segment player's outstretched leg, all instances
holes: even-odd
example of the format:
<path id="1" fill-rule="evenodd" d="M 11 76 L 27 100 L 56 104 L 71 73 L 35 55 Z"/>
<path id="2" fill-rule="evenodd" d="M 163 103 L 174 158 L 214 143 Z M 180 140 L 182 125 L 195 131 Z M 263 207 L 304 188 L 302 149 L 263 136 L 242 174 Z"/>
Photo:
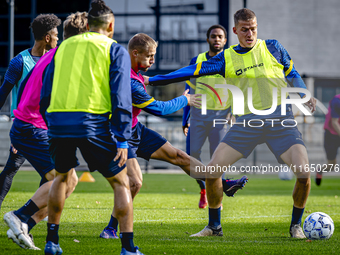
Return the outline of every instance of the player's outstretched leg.
<path id="1" fill-rule="evenodd" d="M 228 179 L 222 179 L 223 189 L 224 193 L 229 197 L 234 197 L 234 196 L 239 189 L 243 189 L 243 188 L 246 184 L 248 181 L 248 177 L 244 175 L 239 179 L 233 180 L 226 178 Z"/>
<path id="2" fill-rule="evenodd" d="M 197 179 L 205 179 L 206 175 L 204 172 L 200 173 L 195 170 L 196 168 L 200 169 L 204 169 L 205 167 L 201 162 L 194 158 L 189 156 L 188 154 L 174 147 L 168 142 L 160 148 L 151 155 L 151 158 L 168 162 L 172 164 L 180 167 L 190 176 Z M 248 180 L 247 176 L 243 176 L 242 178 L 235 180 L 226 179 L 222 179 L 223 183 L 223 190 L 227 196 L 232 197 L 240 189 L 244 187 Z M 235 156 L 230 157 L 230 162 L 234 163 L 240 158 L 242 157 L 242 154 L 232 148 L 224 143 L 222 143 L 223 147 L 219 146 L 223 151 L 223 148 L 227 146 L 235 152 Z M 213 157 L 218 158 L 225 158 L 224 154 L 219 156 L 215 156 L 215 152 Z M 221 176 L 223 173 L 216 172 L 216 178 Z M 217 165 L 225 165 L 219 163 L 223 161 L 218 161 Z M 215 178 L 214 175 L 210 177 Z"/>

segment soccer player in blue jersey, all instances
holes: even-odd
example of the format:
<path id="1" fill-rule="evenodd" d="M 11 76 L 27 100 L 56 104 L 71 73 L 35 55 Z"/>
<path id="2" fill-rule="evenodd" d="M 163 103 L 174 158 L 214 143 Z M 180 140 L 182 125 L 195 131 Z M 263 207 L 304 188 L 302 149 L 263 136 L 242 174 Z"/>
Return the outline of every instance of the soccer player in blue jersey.
<path id="1" fill-rule="evenodd" d="M 214 119 L 230 119 L 230 99 L 228 102 L 228 91 L 224 88 L 216 88 L 214 84 L 224 83 L 224 77 L 218 74 L 211 76 L 207 76 L 196 81 L 194 85 L 190 80 L 186 82 L 185 90 L 190 89 L 190 93 L 208 93 L 207 102 L 207 115 L 201 115 L 201 109 L 187 106 L 183 108 L 183 121 L 182 123 L 183 131 L 186 137 L 186 152 L 193 157 L 200 160 L 201 153 L 201 149 L 207 138 L 209 142 L 210 158 L 220 142 L 227 132 L 227 128 L 223 125 L 218 125 L 214 127 L 212 124 Z M 227 41 L 226 37 L 227 32 L 223 26 L 219 25 L 212 25 L 207 31 L 207 41 L 209 45 L 209 51 L 204 52 L 193 58 L 190 62 L 191 65 L 208 60 L 213 57 L 222 52 Z M 202 180 L 196 180 L 200 187 L 201 188 L 199 204 L 199 208 L 204 209 L 207 205 L 205 182 Z M 233 182 L 241 187 L 244 186 L 247 181 L 247 177 L 245 176 L 238 181 L 226 179 L 227 182 Z M 190 134 L 193 134 L 193 139 L 190 139 Z"/>
<path id="2" fill-rule="evenodd" d="M 2 108 L 8 95 L 12 90 L 11 117 L 14 118 L 13 111 L 17 106 L 17 94 L 19 89 L 20 83 L 24 80 L 26 76 L 44 54 L 57 46 L 58 38 L 58 32 L 57 27 L 61 24 L 61 20 L 53 14 L 41 14 L 36 17 L 31 24 L 31 27 L 35 40 L 34 46 L 21 52 L 10 61 L 9 66 L 6 72 L 4 81 L 0 89 L 0 109 Z M 21 153 L 12 146 L 11 145 L 9 157 L 3 170 L 0 175 L 0 208 L 5 197 L 9 191 L 14 177 L 22 164 L 24 163 L 25 159 Z M 43 178 L 40 184 L 43 184 L 47 180 Z"/>
<path id="3" fill-rule="evenodd" d="M 338 150 L 340 146 L 340 94 L 335 95 L 329 103 L 328 112 L 325 119 L 324 128 L 324 148 L 326 153 L 327 161 L 327 169 L 320 169 L 316 174 L 316 185 L 319 186 L 321 185 L 323 171 L 331 171 L 331 169 L 334 169 L 336 162 L 336 158 Z"/>
<path id="4" fill-rule="evenodd" d="M 36 250 L 40 249 L 34 245 L 32 235 L 28 234 L 33 227 L 47 215 L 47 203 L 49 190 L 55 175 L 54 165 L 51 160 L 49 152 L 48 133 L 46 125 L 39 111 L 40 94 L 43 76 L 46 67 L 51 61 L 57 49 L 57 48 L 52 49 L 42 57 L 26 77 L 21 84 L 18 93 L 18 106 L 13 112 L 15 117 L 10 134 L 12 144 L 31 164 L 42 178 L 49 180 L 39 187 L 39 188 L 28 202 L 26 202 L 20 209 L 4 214 L 4 220 L 10 228 L 7 232 L 7 237 L 22 248 Z M 78 12 L 67 17 L 63 24 L 64 30 L 64 40 L 71 36 L 82 33 L 86 31 L 87 17 L 87 12 L 80 13 Z M 66 197 L 70 196 L 76 186 L 78 179 L 74 169 L 71 170 L 69 181 L 67 184 Z"/>
<path id="5" fill-rule="evenodd" d="M 69 171 L 79 164 L 76 155 L 76 149 L 79 148 L 91 172 L 97 170 L 107 179 L 114 191 L 114 200 L 115 210 L 120 226 L 120 234 L 122 246 L 121 254 L 141 254 L 133 241 L 133 208 L 126 167 L 128 140 L 131 135 L 131 126 L 132 108 L 130 78 L 130 71 L 131 65 L 128 53 L 123 47 L 112 40 L 114 29 L 114 16 L 112 10 L 101 0 L 93 0 L 88 15 L 88 22 L 89 32 L 69 38 L 60 45 L 46 72 L 41 93 L 40 112 L 44 116 L 49 129 L 50 154 L 56 168 L 56 176 L 50 189 L 48 204 L 48 232 L 46 240 L 45 254 L 62 254 L 59 242 L 59 224 L 65 200 L 64 193 Z M 116 141 L 112 138 L 114 133 Z"/>
<path id="6" fill-rule="evenodd" d="M 220 74 L 226 78 L 227 83 L 238 87 L 246 95 L 249 86 L 253 88 L 253 107 L 258 110 L 270 109 L 273 101 L 272 95 L 273 87 L 283 88 L 288 86 L 285 79 L 294 87 L 306 88 L 287 51 L 277 40 L 263 40 L 257 39 L 257 19 L 255 13 L 245 8 L 234 13 L 234 23 L 233 32 L 238 36 L 239 44 L 233 46 L 207 61 L 186 67 L 167 75 L 159 75 L 151 78 L 145 77 L 147 85 L 162 85 L 205 75 Z M 279 162 L 293 167 L 297 178 L 293 192 L 293 209 L 290 227 L 290 235 L 294 238 L 305 238 L 301 226 L 301 220 L 310 190 L 310 174 L 308 168 L 308 158 L 306 149 L 300 133 L 296 126 L 285 127 L 280 125 L 282 120 L 294 121 L 291 107 L 287 105 L 285 115 L 281 115 L 281 107 L 280 100 L 275 111 L 268 115 L 255 115 L 249 109 L 248 101 L 244 102 L 244 114 L 237 117 L 237 123 L 247 123 L 252 119 L 260 119 L 264 122 L 263 126 L 254 128 L 249 125 L 234 124 L 217 148 L 208 166 L 229 166 L 244 157 L 248 156 L 257 144 L 265 142 L 274 154 Z M 220 206 L 222 199 L 222 183 L 216 174 L 213 178 L 207 178 L 206 182 L 209 207 L 209 224 L 202 231 L 192 236 L 218 236 L 223 235 L 221 224 Z M 315 98 L 311 98 L 305 103 L 314 113 L 316 102 Z M 279 120 L 275 125 L 269 119 Z M 233 106 L 237 106 L 237 101 Z M 304 94 L 299 94 L 304 97 Z"/>
<path id="7" fill-rule="evenodd" d="M 133 199 L 139 191 L 142 185 L 142 173 L 136 157 L 141 157 L 147 160 L 154 159 L 165 161 L 182 168 L 186 173 L 190 175 L 190 168 L 196 165 L 203 166 L 203 164 L 182 151 L 172 146 L 166 139 L 156 132 L 146 127 L 138 121 L 137 116 L 143 110 L 151 114 L 158 116 L 170 114 L 175 112 L 187 105 L 200 106 L 200 94 L 189 95 L 187 90 L 183 95 L 168 101 L 158 101 L 148 94 L 145 87 L 143 77 L 138 71 L 146 71 L 153 65 L 156 52 L 157 44 L 150 36 L 140 33 L 130 39 L 128 46 L 131 62 L 131 82 L 133 111 L 132 130 L 132 136 L 128 141 L 129 147 L 127 164 L 128 174 L 130 182 L 131 195 Z M 99 236 L 107 239 L 112 238 L 117 238 L 117 231 L 118 223 L 114 209 L 109 224 L 105 228 Z M 233 196 L 237 189 L 235 185 L 227 186 L 226 184 L 225 191 L 228 196 Z"/>

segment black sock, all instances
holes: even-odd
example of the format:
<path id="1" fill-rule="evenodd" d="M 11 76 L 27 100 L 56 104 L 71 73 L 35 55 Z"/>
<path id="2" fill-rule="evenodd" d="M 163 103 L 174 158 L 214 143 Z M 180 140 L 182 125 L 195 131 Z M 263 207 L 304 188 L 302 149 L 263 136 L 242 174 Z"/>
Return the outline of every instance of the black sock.
<path id="1" fill-rule="evenodd" d="M 32 216 L 38 211 L 39 211 L 39 209 L 35 203 L 30 199 L 26 204 L 16 211 L 14 213 L 20 220 L 26 223 L 31 217 Z"/>
<path id="2" fill-rule="evenodd" d="M 122 244 L 122 248 L 124 248 L 128 251 L 131 252 L 135 252 L 135 248 L 133 240 L 133 232 L 123 232 L 125 233 L 120 233 L 121 242 Z"/>
<path id="3" fill-rule="evenodd" d="M 116 231 L 118 227 L 118 220 L 114 217 L 111 215 L 110 221 L 106 228 L 114 228 Z"/>
<path id="4" fill-rule="evenodd" d="M 210 208 L 209 209 L 209 224 L 207 224 L 211 227 L 217 228 L 217 227 L 221 226 L 221 207 L 216 209 Z"/>
<path id="5" fill-rule="evenodd" d="M 222 181 L 223 189 L 224 191 L 228 190 L 230 187 L 230 185 L 228 183 L 229 179 L 223 179 L 222 177 Z"/>
<path id="6" fill-rule="evenodd" d="M 293 206 L 292 217 L 291 225 L 295 224 L 299 224 L 299 225 L 301 224 L 301 220 L 304 212 L 304 208 L 300 209 L 301 208 L 295 208 L 297 207 Z"/>
<path id="7" fill-rule="evenodd" d="M 201 180 L 196 180 L 199 185 L 201 190 L 204 189 L 206 189 L 205 185 L 205 181 Z"/>
<path id="8" fill-rule="evenodd" d="M 26 222 L 28 226 L 28 232 L 30 232 L 30 231 L 36 224 L 35 220 L 32 218 L 31 218 Z"/>
<path id="9" fill-rule="evenodd" d="M 47 227 L 48 231 L 46 239 L 46 242 L 51 241 L 56 244 L 58 244 L 59 240 L 58 232 L 59 228 L 59 224 L 53 224 L 47 223 Z"/>

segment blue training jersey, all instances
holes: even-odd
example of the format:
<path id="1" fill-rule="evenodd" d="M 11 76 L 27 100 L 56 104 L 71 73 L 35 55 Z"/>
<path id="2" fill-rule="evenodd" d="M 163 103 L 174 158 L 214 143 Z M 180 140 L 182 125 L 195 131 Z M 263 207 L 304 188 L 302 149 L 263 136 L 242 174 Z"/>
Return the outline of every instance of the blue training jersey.
<path id="1" fill-rule="evenodd" d="M 206 61 L 202 62 L 202 66 L 197 75 L 193 75 L 196 71 L 197 64 L 187 66 L 171 73 L 164 75 L 158 75 L 149 78 L 150 85 L 157 86 L 166 85 L 170 83 L 178 82 L 188 80 L 191 78 L 195 78 L 207 75 L 221 74 L 225 78 L 225 62 L 224 51 Z M 278 41 L 273 39 L 268 39 L 270 40 L 265 40 L 267 47 L 269 51 L 279 63 L 283 65 L 284 69 L 284 73 L 288 83 L 289 84 L 294 87 L 304 88 L 307 89 L 300 75 L 296 70 L 292 61 L 287 51 Z M 252 48 L 244 48 L 239 45 L 237 45 L 234 49 L 237 53 L 242 54 L 248 52 Z M 269 117 L 275 117 L 279 111 L 275 111 L 273 114 L 266 116 Z M 291 115 L 291 107 L 287 107 L 287 115 Z M 276 108 L 280 111 L 281 105 Z M 251 114 L 249 114 L 249 117 L 252 117 Z M 300 96 L 304 96 L 301 93 Z"/>

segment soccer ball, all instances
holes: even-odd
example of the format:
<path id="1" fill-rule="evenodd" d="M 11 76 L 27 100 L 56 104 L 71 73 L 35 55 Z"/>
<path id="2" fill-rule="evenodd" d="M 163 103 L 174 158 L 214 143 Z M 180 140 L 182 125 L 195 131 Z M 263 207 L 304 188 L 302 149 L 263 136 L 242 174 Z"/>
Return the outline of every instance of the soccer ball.
<path id="1" fill-rule="evenodd" d="M 334 225 L 333 221 L 330 216 L 322 212 L 317 212 L 310 214 L 305 220 L 303 226 L 303 230 L 306 237 L 311 240 L 317 240 L 328 239 L 333 235 L 334 229 Z"/>
<path id="2" fill-rule="evenodd" d="M 283 167 L 279 173 L 278 175 L 281 180 L 292 180 L 294 176 L 294 174 L 288 166 L 283 166 Z"/>

